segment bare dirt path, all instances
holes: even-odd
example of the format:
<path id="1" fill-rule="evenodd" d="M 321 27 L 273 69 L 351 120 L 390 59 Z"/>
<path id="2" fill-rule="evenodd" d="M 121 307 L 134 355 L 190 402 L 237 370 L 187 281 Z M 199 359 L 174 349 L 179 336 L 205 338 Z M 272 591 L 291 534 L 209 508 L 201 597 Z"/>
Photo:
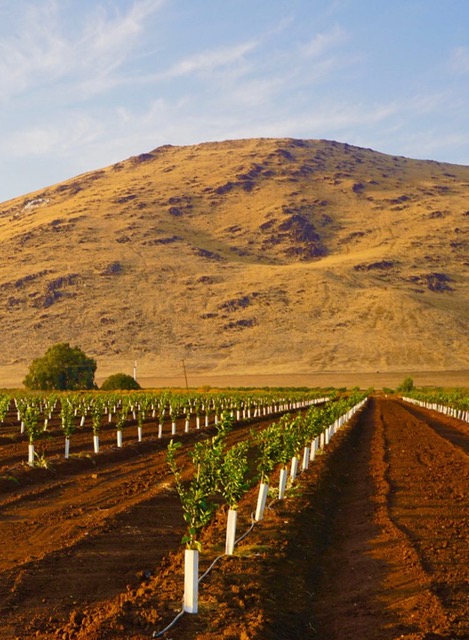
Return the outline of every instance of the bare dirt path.
<path id="1" fill-rule="evenodd" d="M 468 424 L 391 399 L 376 396 L 351 423 L 336 434 L 327 449 L 299 479 L 287 500 L 273 502 L 265 517 L 237 547 L 235 556 L 222 558 L 201 585 L 199 615 L 185 615 L 166 637 L 183 640 L 275 640 L 288 639 L 343 640 L 361 638 L 373 640 L 460 640 L 469 637 L 468 593 L 469 575 L 469 497 Z M 10 492 L 0 494 L 0 595 L 3 638 L 81 640 L 144 640 L 165 626 L 180 608 L 182 589 L 181 514 L 167 475 L 158 471 L 164 451 L 138 449 L 106 454 L 101 463 L 83 468 L 71 477 L 21 488 L 18 497 Z M 224 549 L 225 517 L 222 512 L 205 534 L 202 568 Z M 240 532 L 246 529 L 258 494 L 254 487 L 240 506 Z"/>

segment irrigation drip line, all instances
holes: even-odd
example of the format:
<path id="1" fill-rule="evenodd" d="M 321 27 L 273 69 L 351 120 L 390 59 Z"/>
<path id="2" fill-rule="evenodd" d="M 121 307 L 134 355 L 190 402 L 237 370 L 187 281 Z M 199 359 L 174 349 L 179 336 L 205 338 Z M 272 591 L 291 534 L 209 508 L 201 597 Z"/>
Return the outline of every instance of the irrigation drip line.
<path id="1" fill-rule="evenodd" d="M 162 631 L 158 632 L 154 631 L 152 636 L 153 638 L 157 638 L 162 636 L 163 635 L 173 627 L 179 619 L 185 612 L 183 608 L 181 610 L 175 617 L 170 624 L 167 625 Z"/>
<path id="2" fill-rule="evenodd" d="M 256 523 L 255 519 L 254 518 L 254 512 L 252 512 L 251 515 L 251 524 L 247 531 L 241 536 L 237 539 L 235 540 L 234 545 L 235 546 L 241 541 L 251 532 L 254 527 Z"/>
<path id="3" fill-rule="evenodd" d="M 210 572 L 215 565 L 223 556 L 224 555 L 218 555 L 213 561 L 209 567 L 198 579 L 198 583 L 200 583 Z"/>
<path id="4" fill-rule="evenodd" d="M 183 608 L 182 608 L 171 622 L 162 630 L 158 632 L 154 631 L 152 637 L 155 638 L 162 637 L 165 633 L 171 629 L 182 616 L 185 612 Z M 251 514 L 251 524 L 247 531 L 234 542 L 234 547 L 247 536 L 251 532 L 257 522 L 254 519 L 254 511 Z M 210 572 L 218 561 L 226 555 L 224 554 L 216 557 L 205 572 L 197 579 L 199 584 Z"/>

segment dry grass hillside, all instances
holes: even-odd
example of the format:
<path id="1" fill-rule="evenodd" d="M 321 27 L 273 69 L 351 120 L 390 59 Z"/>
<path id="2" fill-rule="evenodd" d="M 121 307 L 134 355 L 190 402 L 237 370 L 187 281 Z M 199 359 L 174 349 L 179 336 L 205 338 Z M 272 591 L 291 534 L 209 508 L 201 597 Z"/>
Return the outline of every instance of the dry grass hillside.
<path id="1" fill-rule="evenodd" d="M 166 146 L 0 205 L 0 286 L 2 293 L 0 382 L 20 383 L 32 358 L 42 355 L 47 347 L 62 340 L 78 345 L 97 359 L 101 376 L 120 370 L 130 372 L 136 358 L 141 376 L 179 376 L 183 359 L 190 374 L 281 374 L 323 372 L 387 372 L 469 370 L 468 327 L 469 297 L 469 167 L 388 156 L 374 151 L 328 141 L 280 139 L 253 139 L 178 147 Z"/>

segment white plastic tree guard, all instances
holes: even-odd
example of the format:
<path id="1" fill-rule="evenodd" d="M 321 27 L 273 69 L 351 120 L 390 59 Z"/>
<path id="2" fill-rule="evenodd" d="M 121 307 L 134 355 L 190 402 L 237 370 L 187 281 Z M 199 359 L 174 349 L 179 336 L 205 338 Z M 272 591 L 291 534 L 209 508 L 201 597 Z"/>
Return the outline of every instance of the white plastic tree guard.
<path id="1" fill-rule="evenodd" d="M 174 421 L 172 421 L 171 426 L 171 435 L 176 435 L 176 422 Z"/>
<path id="2" fill-rule="evenodd" d="M 138 442 L 141 442 L 143 438 L 143 428 L 140 426 L 137 427 L 138 437 Z"/>
<path id="3" fill-rule="evenodd" d="M 93 441 L 94 449 L 94 453 L 99 453 L 99 435 L 93 435 Z"/>
<path id="4" fill-rule="evenodd" d="M 30 466 L 34 466 L 34 444 L 30 443 L 28 445 L 28 465 Z"/>
<path id="5" fill-rule="evenodd" d="M 118 448 L 122 448 L 122 442 L 123 444 L 122 435 L 122 431 L 123 430 L 119 429 L 117 431 L 117 446 Z"/>
<path id="6" fill-rule="evenodd" d="M 278 497 L 280 500 L 285 498 L 285 494 L 287 478 L 287 469 L 283 467 L 280 471 L 279 482 L 279 492 Z"/>
<path id="7" fill-rule="evenodd" d="M 302 469 L 303 471 L 308 469 L 309 465 L 310 449 L 307 445 L 306 447 L 305 445 L 303 453 L 302 465 Z"/>
<path id="8" fill-rule="evenodd" d="M 162 423 L 159 423 L 158 426 L 158 438 L 162 439 L 163 427 Z"/>
<path id="9" fill-rule="evenodd" d="M 236 536 L 237 514 L 237 509 L 228 509 L 227 525 L 226 534 L 225 555 L 231 555 L 233 554 Z"/>
<path id="10" fill-rule="evenodd" d="M 298 471 L 298 463 L 299 463 L 298 459 L 295 455 L 291 460 L 290 475 L 291 481 L 295 481 Z"/>
<path id="11" fill-rule="evenodd" d="M 199 556 L 199 551 L 192 549 L 185 549 L 184 589 L 183 608 L 185 612 L 194 614 L 198 612 L 198 578 Z"/>
<path id="12" fill-rule="evenodd" d="M 69 458 L 70 448 L 70 439 L 71 438 L 67 437 L 65 439 L 65 450 L 64 455 L 65 459 L 67 459 Z"/>
<path id="13" fill-rule="evenodd" d="M 313 462 L 315 459 L 318 446 L 318 437 L 316 437 L 312 440 L 311 444 L 310 453 L 310 462 Z"/>
<path id="14" fill-rule="evenodd" d="M 268 483 L 261 483 L 259 487 L 259 491 L 255 515 L 255 521 L 259 521 L 263 519 L 266 502 L 267 498 L 268 490 Z"/>

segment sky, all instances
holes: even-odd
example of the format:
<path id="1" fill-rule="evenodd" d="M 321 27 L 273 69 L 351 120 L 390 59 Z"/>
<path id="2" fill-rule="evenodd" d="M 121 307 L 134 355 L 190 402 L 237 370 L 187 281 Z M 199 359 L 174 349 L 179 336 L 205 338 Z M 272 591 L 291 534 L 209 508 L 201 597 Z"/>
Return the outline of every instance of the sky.
<path id="1" fill-rule="evenodd" d="M 469 165 L 469 1 L 459 0 L 0 0 L 0 202 L 151 150 L 164 144 L 183 145 L 252 137 L 282 137 L 335 140 L 396 155 Z"/>

